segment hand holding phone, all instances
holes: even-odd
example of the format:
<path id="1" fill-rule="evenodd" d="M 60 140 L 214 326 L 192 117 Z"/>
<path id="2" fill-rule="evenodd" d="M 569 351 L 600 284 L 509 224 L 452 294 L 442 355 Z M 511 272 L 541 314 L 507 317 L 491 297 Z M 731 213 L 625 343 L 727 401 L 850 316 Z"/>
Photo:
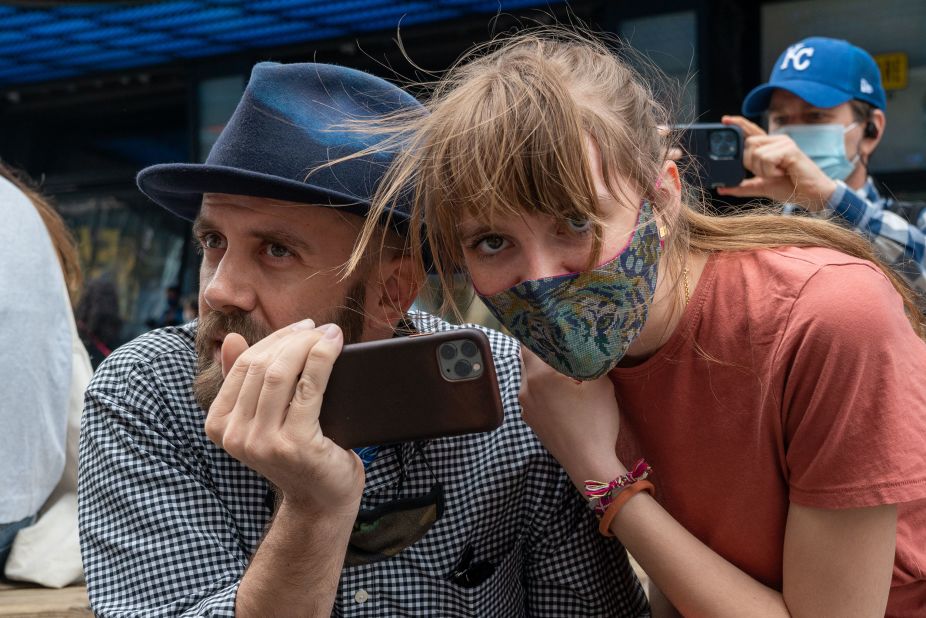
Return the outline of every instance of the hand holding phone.
<path id="1" fill-rule="evenodd" d="M 500 426 L 503 419 L 503 410 L 490 345 L 485 333 L 477 329 L 469 328 L 425 334 L 419 334 L 345 346 L 333 367 L 324 396 L 319 420 L 323 434 L 343 448 L 386 444 L 492 430 Z"/>
<path id="2" fill-rule="evenodd" d="M 783 203 L 788 202 L 798 205 L 807 210 L 813 212 L 825 209 L 828 199 L 836 189 L 836 183 L 797 145 L 792 136 L 785 134 L 770 135 L 760 126 L 741 116 L 723 116 L 725 126 L 735 126 L 741 129 L 746 138 L 743 158 L 745 167 L 754 175 L 737 186 L 718 189 L 718 193 L 725 198 L 744 199 L 763 198 Z"/>
<path id="3" fill-rule="evenodd" d="M 683 151 L 680 163 L 688 183 L 706 189 L 736 186 L 743 182 L 745 175 L 745 168 L 743 164 L 744 140 L 742 129 L 737 126 L 718 123 L 698 123 L 687 125 L 675 125 L 671 128 L 678 136 L 678 141 Z"/>

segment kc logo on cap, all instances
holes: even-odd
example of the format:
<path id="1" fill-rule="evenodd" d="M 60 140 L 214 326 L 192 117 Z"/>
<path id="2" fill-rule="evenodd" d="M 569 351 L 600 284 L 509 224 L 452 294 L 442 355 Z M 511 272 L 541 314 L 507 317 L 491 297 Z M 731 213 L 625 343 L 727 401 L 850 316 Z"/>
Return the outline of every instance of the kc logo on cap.
<path id="1" fill-rule="evenodd" d="M 794 70 L 800 71 L 804 71 L 810 66 L 811 58 L 814 53 L 814 47 L 807 47 L 802 42 L 791 46 L 786 50 L 779 68 L 786 71 L 790 62 Z"/>

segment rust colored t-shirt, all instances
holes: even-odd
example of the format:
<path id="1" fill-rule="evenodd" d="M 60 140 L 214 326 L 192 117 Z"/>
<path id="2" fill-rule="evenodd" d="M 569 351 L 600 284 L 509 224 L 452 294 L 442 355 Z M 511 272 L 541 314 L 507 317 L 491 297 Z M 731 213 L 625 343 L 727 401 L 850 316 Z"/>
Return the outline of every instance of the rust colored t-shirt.
<path id="1" fill-rule="evenodd" d="M 712 255 L 676 331 L 655 355 L 636 367 L 614 369 L 611 373 L 623 418 L 618 451 L 625 464 L 644 456 L 653 468 L 658 500 L 684 527 L 732 563 L 766 585 L 781 590 L 783 543 L 789 502 L 828 510 L 898 503 L 897 548 L 888 615 L 926 617 L 926 344 L 917 338 L 905 316 L 901 300 L 885 276 L 872 264 L 823 248 L 784 248 Z"/>

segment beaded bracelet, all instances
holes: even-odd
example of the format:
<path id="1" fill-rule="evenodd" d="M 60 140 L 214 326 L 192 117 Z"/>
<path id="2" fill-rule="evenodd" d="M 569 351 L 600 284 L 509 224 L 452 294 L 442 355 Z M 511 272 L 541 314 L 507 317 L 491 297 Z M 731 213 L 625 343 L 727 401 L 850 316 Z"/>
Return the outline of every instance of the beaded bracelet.
<path id="1" fill-rule="evenodd" d="M 609 506 L 624 488 L 638 481 L 646 479 L 653 470 L 643 459 L 639 459 L 626 474 L 618 477 L 608 483 L 592 480 L 585 480 L 585 494 L 599 519 L 603 516 Z"/>

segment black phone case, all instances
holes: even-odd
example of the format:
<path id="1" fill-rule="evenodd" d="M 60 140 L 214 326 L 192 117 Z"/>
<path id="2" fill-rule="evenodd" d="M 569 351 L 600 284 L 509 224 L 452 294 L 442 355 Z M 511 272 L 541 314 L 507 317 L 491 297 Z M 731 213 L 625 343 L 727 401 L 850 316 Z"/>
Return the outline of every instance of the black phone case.
<path id="1" fill-rule="evenodd" d="M 502 424 L 503 410 L 489 341 L 484 333 L 476 329 L 460 329 L 452 331 L 413 335 L 346 346 L 335 363 L 323 399 L 320 422 L 323 433 L 343 448 L 386 444 L 493 430 Z M 443 377 L 438 357 L 438 348 L 443 342 L 468 339 L 479 347 L 484 367 L 478 378 L 462 381 L 451 381 Z"/>
<path id="2" fill-rule="evenodd" d="M 730 187 L 740 185 L 745 177 L 745 169 L 743 163 L 744 141 L 742 131 L 739 127 L 717 123 L 700 123 L 689 125 L 679 125 L 672 128 L 679 132 L 679 145 L 690 159 L 685 162 L 686 182 L 694 186 L 699 186 L 706 190 L 718 187 Z M 719 129 L 734 131 L 738 136 L 738 151 L 734 158 L 717 158 L 711 155 L 709 139 L 710 133 Z"/>

